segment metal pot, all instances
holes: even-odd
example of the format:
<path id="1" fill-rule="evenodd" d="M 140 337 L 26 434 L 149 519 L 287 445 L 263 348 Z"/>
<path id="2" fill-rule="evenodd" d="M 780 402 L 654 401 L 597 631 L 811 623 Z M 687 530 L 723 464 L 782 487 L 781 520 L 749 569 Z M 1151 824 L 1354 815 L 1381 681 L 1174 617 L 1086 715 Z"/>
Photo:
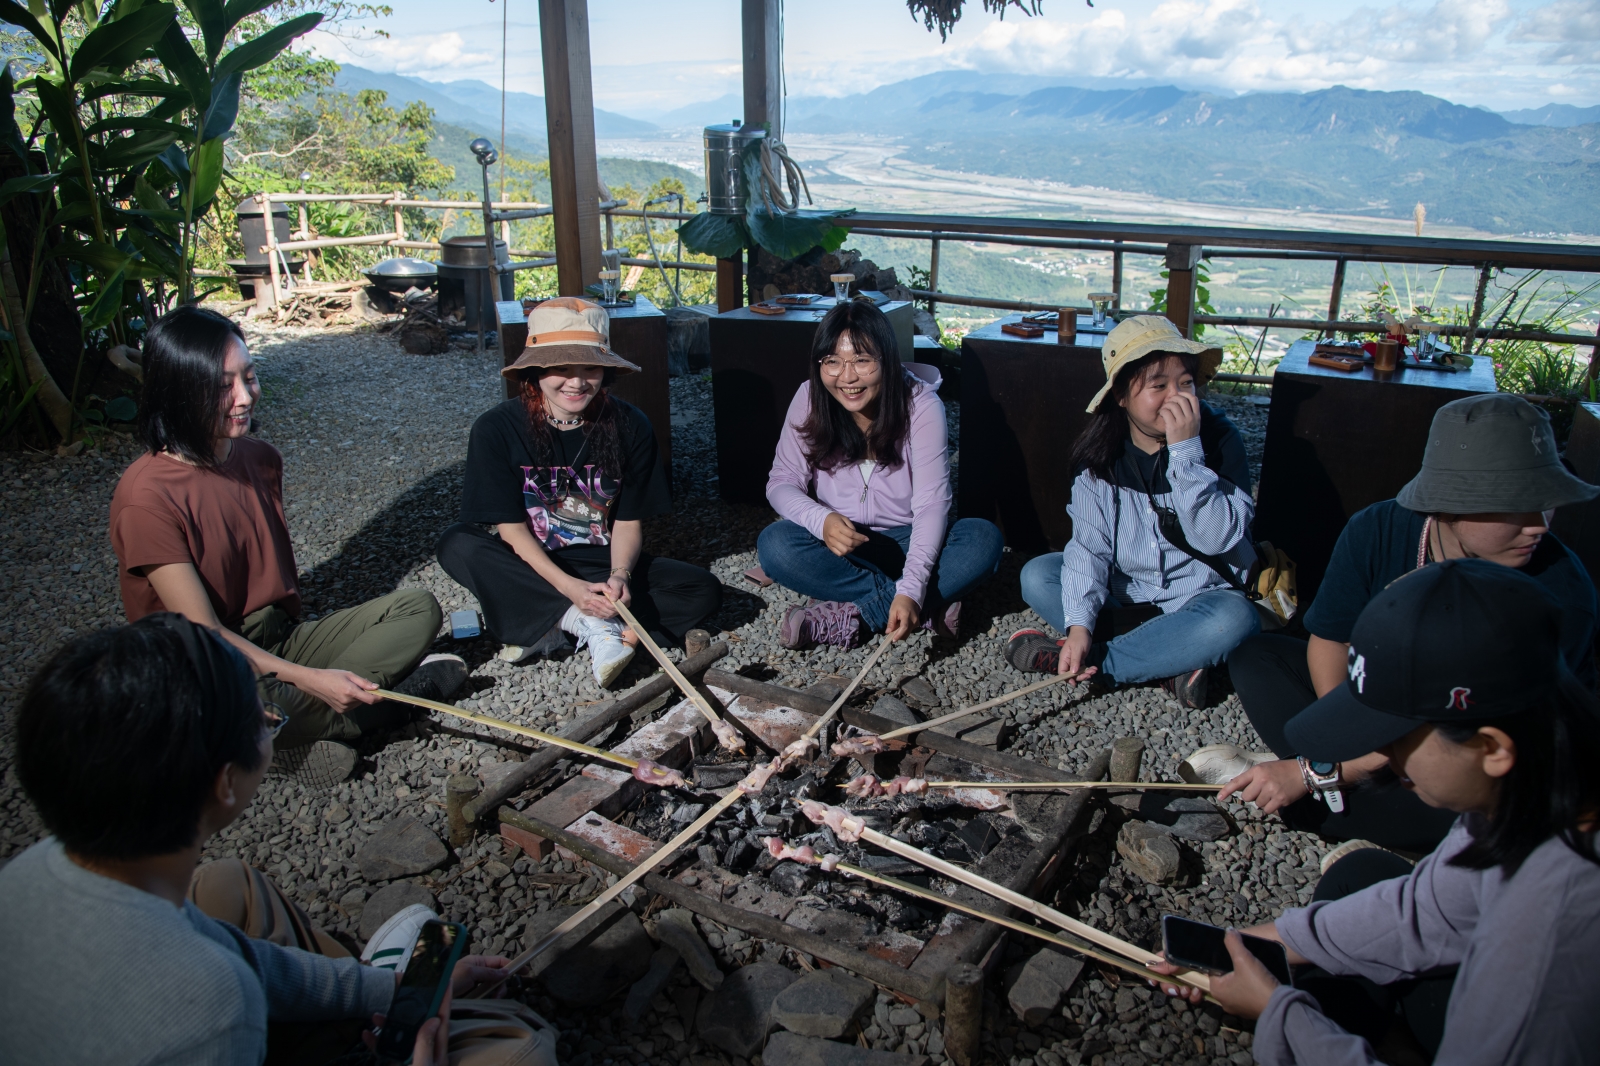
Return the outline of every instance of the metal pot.
<path id="1" fill-rule="evenodd" d="M 414 287 L 424 289 L 432 288 L 438 280 L 438 268 L 433 262 L 410 257 L 395 257 L 384 260 L 360 272 L 376 287 L 386 292 L 403 293 Z"/>
<path id="2" fill-rule="evenodd" d="M 745 146 L 766 136 L 765 129 L 744 126 L 738 122 L 704 127 L 704 143 L 708 210 L 712 215 L 744 215 L 748 191 L 741 164 L 741 152 Z"/>
<path id="3" fill-rule="evenodd" d="M 448 317 L 458 308 L 463 315 L 466 329 L 493 329 L 496 321 L 494 302 L 512 300 L 514 296 L 513 274 L 507 272 L 498 274 L 500 292 L 496 296 L 489 285 L 485 240 L 482 235 L 458 235 L 442 241 L 441 260 L 438 270 L 441 316 Z M 507 242 L 496 239 L 493 246 L 497 264 L 504 265 L 510 262 Z"/>

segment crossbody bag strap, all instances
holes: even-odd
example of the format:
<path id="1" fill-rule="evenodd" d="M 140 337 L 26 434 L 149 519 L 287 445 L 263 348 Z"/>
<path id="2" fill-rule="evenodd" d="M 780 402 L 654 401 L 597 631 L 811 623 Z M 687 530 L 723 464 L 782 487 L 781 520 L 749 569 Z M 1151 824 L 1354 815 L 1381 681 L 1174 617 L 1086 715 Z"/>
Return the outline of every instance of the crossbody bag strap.
<path id="1" fill-rule="evenodd" d="M 1166 540 L 1181 551 L 1211 569 L 1233 588 L 1252 600 L 1261 599 L 1260 595 L 1240 581 L 1234 574 L 1231 568 L 1222 558 L 1202 553 L 1190 545 L 1183 531 L 1179 517 L 1175 511 L 1158 504 L 1148 483 L 1134 465 L 1152 511 L 1156 514 L 1160 531 Z M 1166 450 L 1163 445 L 1158 472 L 1165 468 Z"/>

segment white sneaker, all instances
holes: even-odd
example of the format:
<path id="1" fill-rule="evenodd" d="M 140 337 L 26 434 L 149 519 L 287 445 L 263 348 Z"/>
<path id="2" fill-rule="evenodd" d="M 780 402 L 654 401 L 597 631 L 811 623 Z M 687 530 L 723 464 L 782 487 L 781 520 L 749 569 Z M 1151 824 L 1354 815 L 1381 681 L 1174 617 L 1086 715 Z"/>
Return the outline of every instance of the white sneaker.
<path id="1" fill-rule="evenodd" d="M 1277 760 L 1277 756 L 1271 752 L 1249 752 L 1231 744 L 1224 743 L 1205 746 L 1192 753 L 1178 766 L 1178 774 L 1183 780 L 1191 783 L 1221 785 L 1237 777 L 1256 765 Z"/>
<path id="2" fill-rule="evenodd" d="M 388 969 L 401 974 L 405 970 L 424 924 L 439 916 L 425 905 L 419 903 L 408 906 L 387 919 L 375 933 L 360 956 L 361 961 L 375 968 Z"/>
<path id="3" fill-rule="evenodd" d="M 1343 842 L 1323 856 L 1320 862 L 1320 873 L 1326 875 L 1330 868 L 1337 862 L 1348 855 L 1358 851 L 1367 849 L 1388 850 L 1370 841 L 1358 838 Z M 1415 865 L 1415 860 L 1407 859 L 1407 861 Z"/>
<path id="4" fill-rule="evenodd" d="M 623 640 L 624 624 L 618 620 L 597 619 L 574 611 L 569 611 L 563 625 L 571 624 L 580 647 L 587 645 L 591 653 L 593 672 L 597 682 L 603 688 L 610 687 L 634 656 L 634 647 Z"/>

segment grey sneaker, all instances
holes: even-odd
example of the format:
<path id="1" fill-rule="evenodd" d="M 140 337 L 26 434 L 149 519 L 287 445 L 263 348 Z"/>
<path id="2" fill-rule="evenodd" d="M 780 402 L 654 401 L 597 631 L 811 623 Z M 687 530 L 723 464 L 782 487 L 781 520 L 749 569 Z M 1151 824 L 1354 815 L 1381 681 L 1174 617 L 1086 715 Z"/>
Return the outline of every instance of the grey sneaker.
<path id="1" fill-rule="evenodd" d="M 469 672 L 463 657 L 452 654 L 434 654 L 426 657 L 405 679 L 394 687 L 395 692 L 440 702 L 448 702 L 463 688 Z"/>
<path id="2" fill-rule="evenodd" d="M 786 648 L 799 650 L 822 644 L 850 648 L 863 644 L 867 635 L 859 610 L 853 602 L 821 601 L 803 607 L 797 606 L 788 609 L 780 623 L 779 643 Z"/>
<path id="3" fill-rule="evenodd" d="M 268 777 L 291 780 L 307 788 L 320 790 L 332 787 L 348 778 L 357 763 L 357 753 L 352 747 L 335 741 L 321 740 L 310 744 L 282 750 L 275 750 L 268 771 Z"/>
<path id="4" fill-rule="evenodd" d="M 1223 743 L 1206 746 L 1198 749 L 1181 762 L 1178 768 L 1178 774 L 1184 781 L 1195 784 L 1223 785 L 1257 765 L 1278 760 L 1273 752 L 1249 752 L 1231 744 Z"/>

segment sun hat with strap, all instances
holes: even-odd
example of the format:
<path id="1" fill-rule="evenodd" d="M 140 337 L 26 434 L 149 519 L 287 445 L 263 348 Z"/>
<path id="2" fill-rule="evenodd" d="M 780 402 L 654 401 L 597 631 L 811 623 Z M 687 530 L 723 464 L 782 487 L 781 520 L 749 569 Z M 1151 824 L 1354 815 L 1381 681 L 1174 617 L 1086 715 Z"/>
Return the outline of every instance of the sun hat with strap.
<path id="1" fill-rule="evenodd" d="M 529 368 L 581 365 L 601 366 L 624 373 L 641 371 L 639 367 L 609 349 L 609 316 L 605 309 L 592 302 L 574 297 L 554 297 L 537 304 L 529 314 L 527 345 L 519 357 L 501 371 L 505 375 L 512 375 Z"/>
<path id="2" fill-rule="evenodd" d="M 1439 408 L 1432 419 L 1420 472 L 1398 492 L 1396 500 L 1401 506 L 1418 513 L 1471 514 L 1536 512 L 1600 496 L 1600 488 L 1578 479 L 1562 465 L 1548 414 L 1519 396 L 1491 393 L 1456 400 Z"/>
<path id="3" fill-rule="evenodd" d="M 1220 348 L 1184 338 L 1173 322 L 1159 315 L 1141 315 L 1126 319 L 1109 332 L 1102 347 L 1102 359 L 1106 375 L 1106 382 L 1093 398 L 1085 410 L 1093 414 L 1110 391 L 1118 373 L 1126 366 L 1153 353 L 1190 354 L 1198 357 L 1197 384 L 1202 384 L 1215 374 L 1222 360 L 1222 352 Z"/>

